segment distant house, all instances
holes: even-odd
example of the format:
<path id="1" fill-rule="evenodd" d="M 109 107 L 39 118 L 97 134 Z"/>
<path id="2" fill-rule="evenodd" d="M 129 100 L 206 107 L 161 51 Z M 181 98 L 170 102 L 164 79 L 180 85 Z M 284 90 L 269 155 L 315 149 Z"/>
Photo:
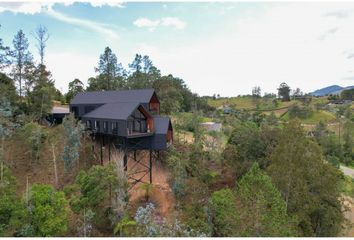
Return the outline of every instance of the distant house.
<path id="1" fill-rule="evenodd" d="M 341 99 L 337 100 L 330 100 L 328 104 L 331 105 L 336 105 L 349 104 L 353 102 L 350 100 L 346 100 Z"/>
<path id="2" fill-rule="evenodd" d="M 220 132 L 222 127 L 222 124 L 221 123 L 213 122 L 206 122 L 199 124 L 206 130 L 209 132 L 214 131 Z"/>
<path id="3" fill-rule="evenodd" d="M 231 114 L 232 113 L 232 109 L 229 107 L 224 107 L 223 110 L 224 114 Z"/>
<path id="4" fill-rule="evenodd" d="M 70 111 L 68 107 L 67 108 L 65 107 L 54 106 L 52 110 L 47 119 L 51 124 L 58 124 L 62 123 L 63 120 L 65 116 L 70 114 Z"/>

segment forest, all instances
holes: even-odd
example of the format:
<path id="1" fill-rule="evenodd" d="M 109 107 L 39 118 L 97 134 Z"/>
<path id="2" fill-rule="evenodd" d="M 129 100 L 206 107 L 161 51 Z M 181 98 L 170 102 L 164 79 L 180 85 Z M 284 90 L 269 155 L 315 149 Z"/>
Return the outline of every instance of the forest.
<path id="1" fill-rule="evenodd" d="M 354 116 L 353 91 L 348 90 L 337 96 L 314 97 L 284 83 L 274 87 L 278 93 L 262 93 L 259 85 L 250 90 L 250 94 L 226 98 L 216 95 L 203 97 L 191 91 L 183 80 L 170 74 L 164 76 L 147 55 L 136 54 L 128 69 L 124 69 L 117 56 L 109 47 L 104 48 L 95 69 L 96 75 L 89 78 L 86 87 L 80 79 L 68 79 L 68 93 L 63 93 L 56 89 L 50 70 L 45 65 L 45 52 L 50 35 L 46 26 L 38 26 L 32 39 L 38 51 L 34 54 L 29 51 L 30 38 L 20 29 L 13 39 L 12 46 L 6 46 L 0 37 L 0 138 L 0 236 L 39 237 L 73 236 L 168 237 L 324 237 L 353 235 L 352 224 L 354 220 L 349 217 L 354 199 L 354 181 L 350 176 L 343 174 L 343 168 L 354 170 Z M 94 141 L 82 123 L 71 114 L 61 124 L 50 125 L 47 118 L 54 106 L 66 107 L 78 92 L 154 88 L 161 103 L 161 113 L 172 118 L 174 131 L 174 143 L 161 157 L 154 170 L 158 178 L 152 184 L 144 183 L 136 186 L 136 192 L 132 191 L 119 154 L 109 163 L 101 165 L 93 149 Z M 206 122 L 222 123 L 221 131 L 210 131 L 202 126 Z M 342 104 L 332 104 L 333 99 L 350 100 Z"/>

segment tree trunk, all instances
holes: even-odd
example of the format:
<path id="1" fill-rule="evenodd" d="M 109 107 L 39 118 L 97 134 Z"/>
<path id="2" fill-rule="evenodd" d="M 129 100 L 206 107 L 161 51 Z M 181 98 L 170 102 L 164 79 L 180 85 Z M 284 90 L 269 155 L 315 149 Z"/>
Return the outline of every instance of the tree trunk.
<path id="1" fill-rule="evenodd" d="M 51 144 L 52 149 L 53 161 L 54 172 L 55 180 L 55 185 L 57 188 L 58 184 L 58 180 L 57 167 L 56 161 L 55 150 L 55 145 L 53 144 Z"/>
<path id="2" fill-rule="evenodd" d="M 29 197 L 29 181 L 28 176 L 27 174 L 26 181 L 26 204 L 28 207 Z"/>
<path id="3" fill-rule="evenodd" d="M 3 167 L 4 163 L 4 137 L 2 137 L 1 140 L 1 150 L 0 155 L 1 167 L 0 172 L 1 170 L 0 176 L 1 184 L 3 184 L 3 179 L 4 165 Z"/>

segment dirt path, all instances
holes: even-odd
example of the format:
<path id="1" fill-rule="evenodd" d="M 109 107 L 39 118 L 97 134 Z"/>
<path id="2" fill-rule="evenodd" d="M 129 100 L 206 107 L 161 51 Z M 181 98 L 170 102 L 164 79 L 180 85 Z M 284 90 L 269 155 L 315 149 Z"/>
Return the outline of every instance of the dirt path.
<path id="1" fill-rule="evenodd" d="M 341 165 L 340 168 L 340 169 L 345 175 L 349 176 L 354 179 L 354 169 Z"/>
<path id="2" fill-rule="evenodd" d="M 170 174 L 167 170 L 163 165 L 161 161 L 153 160 L 152 174 L 153 186 L 150 194 L 149 201 L 155 204 L 156 209 L 159 215 L 164 217 L 169 218 L 174 209 L 175 203 L 174 195 L 173 195 L 171 187 L 169 186 L 169 182 Z M 130 199 L 130 205 L 135 206 L 134 208 L 145 203 L 145 191 L 141 188 L 142 184 L 138 183 L 129 191 Z M 134 169 L 139 170 L 139 168 L 135 163 L 133 159 L 129 159 L 128 164 L 128 172 L 134 167 Z M 142 163 L 148 166 L 149 160 L 148 155 L 141 155 L 137 157 L 143 158 Z M 149 181 L 149 173 L 142 180 L 148 183 Z M 141 170 L 144 167 L 140 167 Z M 138 178 L 140 176 L 135 176 Z"/>

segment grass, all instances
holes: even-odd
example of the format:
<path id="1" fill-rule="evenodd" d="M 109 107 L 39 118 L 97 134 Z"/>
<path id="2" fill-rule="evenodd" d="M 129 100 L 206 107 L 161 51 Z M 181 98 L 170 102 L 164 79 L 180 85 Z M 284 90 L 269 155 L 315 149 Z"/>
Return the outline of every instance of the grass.
<path id="1" fill-rule="evenodd" d="M 320 111 L 315 111 L 311 117 L 306 119 L 300 119 L 303 124 L 318 124 L 321 120 L 325 122 L 330 122 L 335 120 L 336 118 L 334 114 L 327 111 L 319 110 Z M 281 119 L 287 121 L 289 118 L 289 116 L 287 112 Z"/>
<path id="2" fill-rule="evenodd" d="M 344 176 L 344 179 L 342 183 L 342 191 L 344 195 L 348 196 L 353 198 L 354 196 L 354 181 L 351 177 L 347 176 Z"/>

